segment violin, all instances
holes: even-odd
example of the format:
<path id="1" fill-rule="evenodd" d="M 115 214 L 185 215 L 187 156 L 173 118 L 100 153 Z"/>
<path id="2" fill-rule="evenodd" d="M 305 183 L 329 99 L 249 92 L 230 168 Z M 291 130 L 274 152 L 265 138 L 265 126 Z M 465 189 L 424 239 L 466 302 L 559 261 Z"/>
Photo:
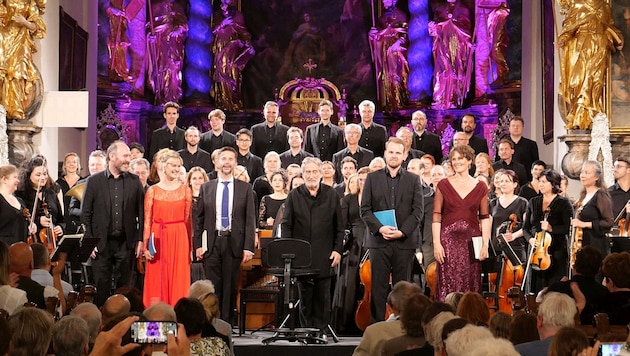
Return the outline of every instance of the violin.
<path id="1" fill-rule="evenodd" d="M 504 261 L 501 281 L 498 292 L 499 298 L 499 310 L 507 313 L 508 314 L 512 314 L 512 293 L 510 293 L 513 288 L 522 286 L 524 275 L 524 269 L 522 265 L 514 266 L 508 257 L 504 255 Z M 511 233 L 513 233 L 519 229 L 518 218 L 517 214 L 510 214 L 509 219 L 510 222 L 507 230 Z"/>
<path id="2" fill-rule="evenodd" d="M 572 272 L 572 268 L 575 263 L 576 255 L 578 251 L 582 249 L 583 231 L 582 227 L 575 227 L 571 230 L 570 243 L 570 249 L 571 253 L 569 262 L 568 275 L 570 279 Z M 577 203 L 578 208 L 575 215 L 575 218 L 578 219 L 579 215 L 583 208 L 583 204 Z"/>
<path id="3" fill-rule="evenodd" d="M 22 213 L 26 220 L 29 221 L 29 228 L 33 221 L 33 220 L 28 209 L 26 208 L 25 207 L 22 211 Z M 37 237 L 33 234 L 29 233 L 27 237 L 27 244 L 31 245 L 32 244 L 37 240 Z"/>
<path id="4" fill-rule="evenodd" d="M 137 264 L 137 272 L 143 275 L 145 274 L 146 258 L 144 255 L 140 255 L 142 256 L 138 257 L 136 262 Z"/>
<path id="5" fill-rule="evenodd" d="M 547 270 L 551 265 L 551 258 L 549 254 L 548 249 L 552 241 L 552 238 L 550 233 L 546 231 L 539 231 L 535 236 L 536 241 L 534 246 L 535 248 L 531 255 L 530 260 L 530 264 L 532 269 L 539 271 L 543 270 Z M 551 209 L 547 209 L 544 214 L 543 222 L 547 220 Z"/>
<path id="6" fill-rule="evenodd" d="M 624 207 L 615 219 L 616 224 L 619 228 L 619 235 L 617 236 L 624 237 L 629 237 L 628 231 L 630 223 L 630 211 L 629 211 Z M 626 213 L 624 218 L 623 216 L 622 218 L 624 212 Z M 630 203 L 630 199 L 626 204 Z"/>
<path id="7" fill-rule="evenodd" d="M 371 314 L 370 310 L 371 306 L 371 267 L 369 257 L 369 251 L 367 251 L 362 258 L 359 271 L 360 283 L 363 285 L 364 293 L 363 297 L 358 304 L 355 314 L 355 322 L 358 328 L 364 331 L 370 325 L 371 319 Z"/>
<path id="8" fill-rule="evenodd" d="M 430 289 L 430 298 L 431 300 L 435 300 L 435 296 L 437 285 L 437 263 L 434 261 L 428 265 L 425 272 L 426 276 L 426 282 Z"/>
<path id="9" fill-rule="evenodd" d="M 46 246 L 51 256 L 52 256 L 57 246 L 57 240 L 58 236 L 54 231 L 54 225 L 53 225 L 51 215 L 48 208 L 48 204 L 42 200 L 42 208 L 44 212 L 44 216 L 51 219 L 51 222 L 48 227 L 40 229 L 38 236 L 41 243 Z"/>

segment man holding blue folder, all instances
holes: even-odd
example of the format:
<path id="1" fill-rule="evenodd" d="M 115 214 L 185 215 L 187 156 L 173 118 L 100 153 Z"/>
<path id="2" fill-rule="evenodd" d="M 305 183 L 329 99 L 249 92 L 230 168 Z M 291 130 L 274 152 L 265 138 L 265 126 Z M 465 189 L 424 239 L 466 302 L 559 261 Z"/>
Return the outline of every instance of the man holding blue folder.
<path id="1" fill-rule="evenodd" d="M 423 216 L 423 196 L 419 176 L 410 173 L 401 167 L 404 151 L 404 143 L 400 138 L 392 137 L 387 141 L 384 156 L 386 163 L 386 168 L 368 174 L 362 194 L 361 215 L 370 230 L 365 246 L 369 249 L 371 268 L 372 294 L 371 317 L 373 322 L 384 321 L 386 310 L 386 300 L 389 292 L 390 274 L 392 285 L 402 280 L 410 281 L 411 277 L 414 254 L 419 245 L 417 230 Z"/>

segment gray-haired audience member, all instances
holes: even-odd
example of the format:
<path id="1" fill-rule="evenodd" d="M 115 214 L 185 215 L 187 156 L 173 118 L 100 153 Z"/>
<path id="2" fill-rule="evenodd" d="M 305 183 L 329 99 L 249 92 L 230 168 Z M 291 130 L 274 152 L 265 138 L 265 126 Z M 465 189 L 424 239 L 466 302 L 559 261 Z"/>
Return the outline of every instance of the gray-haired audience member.
<path id="1" fill-rule="evenodd" d="M 89 344 L 89 340 L 88 325 L 84 320 L 77 316 L 65 316 L 54 325 L 52 332 L 52 341 L 54 350 L 56 355 L 71 356 L 80 356 L 88 354 Z"/>
<path id="2" fill-rule="evenodd" d="M 70 313 L 70 315 L 82 318 L 87 323 L 89 338 L 90 350 L 93 345 L 98 334 L 102 323 L 102 316 L 100 311 L 96 305 L 92 303 L 87 302 L 77 305 Z"/>

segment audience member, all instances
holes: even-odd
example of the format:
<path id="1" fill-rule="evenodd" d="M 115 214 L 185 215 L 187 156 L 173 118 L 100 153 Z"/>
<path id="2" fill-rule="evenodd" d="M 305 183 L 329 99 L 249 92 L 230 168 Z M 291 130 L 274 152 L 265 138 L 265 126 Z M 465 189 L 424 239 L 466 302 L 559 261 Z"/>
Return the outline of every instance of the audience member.
<path id="1" fill-rule="evenodd" d="M 76 306 L 70 313 L 71 316 L 75 316 L 81 318 L 86 322 L 88 331 L 89 338 L 88 342 L 89 350 L 91 351 L 102 324 L 102 315 L 100 311 L 96 305 L 88 302 L 84 302 Z"/>
<path id="2" fill-rule="evenodd" d="M 483 340 L 488 341 L 495 338 L 494 337 L 491 332 L 486 327 L 474 325 L 467 325 L 462 328 L 451 333 L 447 339 L 443 340 L 447 355 L 452 356 L 467 356 L 471 350 L 471 344 L 479 340 Z"/>
<path id="3" fill-rule="evenodd" d="M 220 318 L 220 309 L 218 297 L 214 292 L 209 292 L 197 299 L 202 303 L 206 314 L 206 317 L 210 324 L 202 329 L 202 337 L 211 336 L 219 336 L 227 343 L 231 351 L 233 351 L 232 332 L 232 325 Z"/>
<path id="4" fill-rule="evenodd" d="M 0 355 L 4 356 L 8 355 L 12 334 L 7 319 L 3 318 L 0 318 L 0 335 L 2 335 L 0 338 Z"/>
<path id="5" fill-rule="evenodd" d="M 508 341 L 504 339 L 498 338 L 493 338 L 492 340 L 488 339 L 485 339 L 474 341 L 470 344 L 470 352 L 467 353 L 467 356 L 520 356 L 513 345 Z"/>
<path id="6" fill-rule="evenodd" d="M 163 302 L 159 302 L 154 304 L 145 310 L 142 314 L 150 321 L 166 321 L 177 322 L 176 314 L 173 308 L 169 305 Z M 158 351 L 164 351 L 165 348 L 164 345 L 154 345 L 153 352 Z M 179 333 L 183 328 L 178 329 L 178 336 L 179 338 Z M 170 348 L 169 350 L 169 356 L 170 354 Z"/>
<path id="7" fill-rule="evenodd" d="M 465 319 L 460 317 L 455 317 L 457 318 L 452 319 L 443 324 L 441 336 L 442 343 L 454 332 L 463 328 L 468 325 L 473 325 L 469 321 Z"/>
<path id="8" fill-rule="evenodd" d="M 630 321 L 630 306 L 628 302 L 630 299 L 630 253 L 626 252 L 620 253 L 612 253 L 605 258 L 602 264 L 602 272 L 604 279 L 604 284 L 610 292 L 594 301 L 596 312 L 608 314 L 610 325 L 627 325 Z M 584 292 L 588 292 L 580 288 Z"/>
<path id="9" fill-rule="evenodd" d="M 201 299 L 205 295 L 209 293 L 214 293 L 215 289 L 212 281 L 205 279 L 201 280 L 198 280 L 191 284 L 189 291 L 189 298 Z"/>
<path id="10" fill-rule="evenodd" d="M 208 323 L 203 305 L 197 299 L 189 298 L 181 298 L 175 305 L 174 309 L 178 321 L 183 324 L 186 331 L 186 335 L 190 341 L 190 354 L 195 356 L 200 355 L 231 356 L 231 352 L 226 342 L 217 336 L 202 337 L 202 329 L 204 324 Z"/>
<path id="11" fill-rule="evenodd" d="M 66 316 L 56 322 L 52 330 L 52 344 L 56 355 L 71 356 L 82 356 L 88 354 L 89 344 L 89 335 L 87 323 L 79 317 L 75 316 Z"/>
<path id="12" fill-rule="evenodd" d="M 585 351 L 589 346 L 589 340 L 584 331 L 574 327 L 562 327 L 552 339 L 549 351 L 549 356 L 563 356 L 582 355 L 586 355 Z"/>
<path id="13" fill-rule="evenodd" d="M 13 315 L 8 319 L 11 336 L 11 341 L 10 352 L 12 356 L 43 356 L 47 354 L 52 336 L 52 332 L 54 323 L 52 316 L 45 311 L 37 308 L 24 308 Z"/>
<path id="14" fill-rule="evenodd" d="M 459 303 L 458 303 L 456 315 L 470 321 L 473 325 L 482 326 L 487 326 L 490 316 L 488 307 L 483 298 L 479 293 L 471 292 L 466 292 L 462 297 Z"/>
<path id="15" fill-rule="evenodd" d="M 428 322 L 424 328 L 425 336 L 426 340 L 433 348 L 436 354 L 440 354 L 443 353 L 444 345 L 442 337 L 442 332 L 444 326 L 448 321 L 459 318 L 452 313 L 448 311 L 444 311 L 436 315 L 433 319 Z"/>
<path id="16" fill-rule="evenodd" d="M 537 328 L 537 316 L 532 313 L 520 313 L 513 317 L 510 325 L 509 340 L 515 345 L 540 340 Z"/>
<path id="17" fill-rule="evenodd" d="M 459 292 L 450 292 L 445 298 L 444 303 L 445 303 L 451 306 L 454 311 L 457 311 L 458 307 L 459 304 L 464 294 L 465 293 Z"/>
<path id="18" fill-rule="evenodd" d="M 509 314 L 499 311 L 493 314 L 490 318 L 489 325 L 489 329 L 492 333 L 494 337 L 498 338 L 509 339 L 510 331 L 510 327 L 512 318 Z"/>
<path id="19" fill-rule="evenodd" d="M 537 322 L 537 329 L 541 340 L 522 343 L 516 346 L 517 351 L 523 356 L 536 356 L 548 354 L 552 339 L 561 328 L 567 326 L 571 327 L 575 325 L 575 315 L 578 310 L 575 301 L 567 295 L 559 293 L 553 292 L 547 294 L 538 309 Z"/>
<path id="20" fill-rule="evenodd" d="M 12 287 L 14 283 L 10 274 L 9 263 L 9 248 L 4 241 L 0 241 L 0 309 L 4 309 L 10 315 L 12 315 L 20 309 L 28 301 L 26 292 L 20 289 Z"/>
<path id="21" fill-rule="evenodd" d="M 129 314 L 131 306 L 128 298 L 121 294 L 114 294 L 106 300 L 102 308 L 102 324 L 105 325 L 111 320 L 119 316 Z"/>
<path id="22" fill-rule="evenodd" d="M 49 286 L 54 287 L 54 279 L 50 272 L 52 266 L 51 264 L 49 252 L 47 247 L 40 243 L 35 243 L 30 245 L 33 252 L 34 269 L 31 273 L 32 280 L 43 286 Z M 73 289 L 72 285 L 62 280 L 60 281 L 65 298 Z"/>
<path id="23" fill-rule="evenodd" d="M 382 355 L 392 356 L 401 351 L 420 348 L 426 344 L 424 333 L 421 322 L 421 318 L 427 306 L 431 304 L 431 300 L 427 297 L 419 293 L 416 293 L 409 296 L 406 302 L 402 307 L 400 318 L 404 335 L 390 339 L 383 344 Z"/>

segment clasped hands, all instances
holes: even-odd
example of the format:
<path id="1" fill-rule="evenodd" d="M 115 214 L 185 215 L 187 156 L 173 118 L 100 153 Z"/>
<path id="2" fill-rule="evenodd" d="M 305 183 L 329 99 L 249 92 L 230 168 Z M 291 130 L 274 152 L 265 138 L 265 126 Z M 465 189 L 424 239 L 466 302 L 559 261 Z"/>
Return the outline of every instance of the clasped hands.
<path id="1" fill-rule="evenodd" d="M 386 240 L 393 240 L 398 239 L 403 237 L 403 232 L 391 226 L 382 226 L 379 230 L 379 232 L 383 237 Z"/>

